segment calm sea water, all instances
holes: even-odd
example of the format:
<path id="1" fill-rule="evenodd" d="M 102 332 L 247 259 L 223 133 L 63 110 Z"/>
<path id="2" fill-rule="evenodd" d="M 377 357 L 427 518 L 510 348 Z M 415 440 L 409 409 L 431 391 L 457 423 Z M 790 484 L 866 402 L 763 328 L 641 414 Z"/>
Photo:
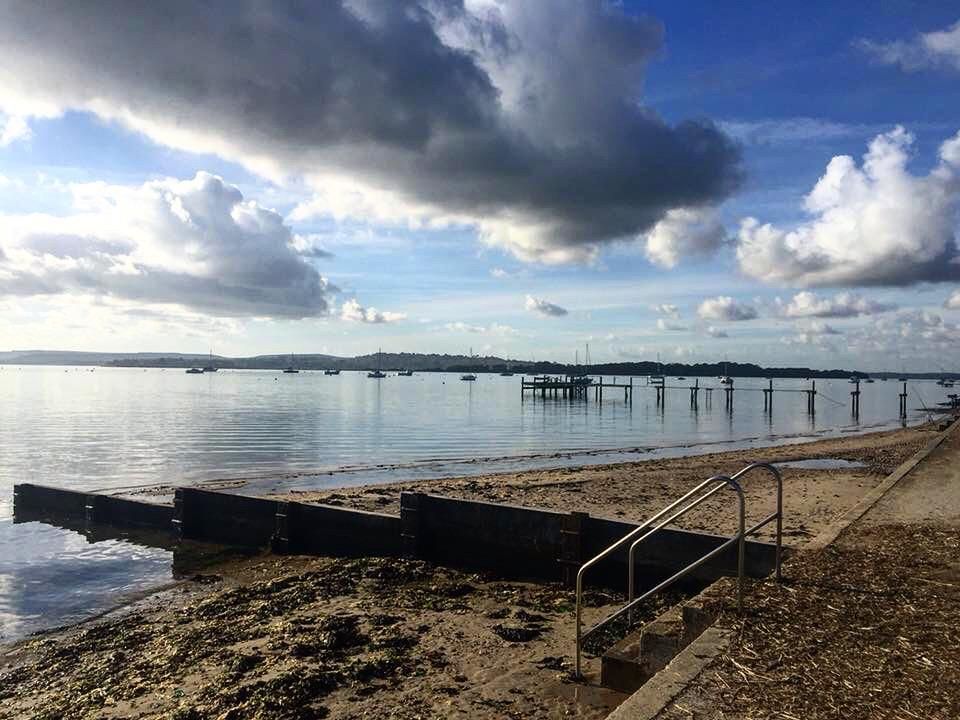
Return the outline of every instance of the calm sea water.
<path id="1" fill-rule="evenodd" d="M 656 408 L 653 391 L 639 378 L 632 406 L 615 391 L 607 391 L 604 403 L 527 398 L 521 401 L 519 376 L 480 375 L 476 383 L 461 382 L 457 374 L 429 373 L 373 380 L 358 372 L 329 377 L 317 372 L 231 371 L 189 376 L 181 370 L 160 370 L 5 366 L 0 371 L 0 639 L 59 624 L 105 608 L 122 596 L 170 579 L 171 552 L 116 539 L 94 539 L 39 523 L 12 524 L 12 485 L 18 482 L 35 482 L 91 490 L 202 482 L 222 478 L 249 477 L 252 491 L 284 484 L 295 487 L 340 485 L 583 462 L 599 462 L 689 452 L 712 443 L 763 444 L 821 434 L 851 432 L 897 425 L 899 383 L 863 384 L 860 421 L 851 419 L 847 381 L 818 381 L 817 415 L 807 416 L 803 393 L 778 393 L 772 414 L 764 414 L 760 379 L 738 379 L 734 411 L 727 414 L 719 389 L 709 407 L 701 396 L 699 411 L 691 411 L 686 390 L 669 391 L 665 409 Z M 910 408 L 944 399 L 945 391 L 931 383 L 911 383 Z M 778 380 L 777 388 L 803 389 L 808 382 Z M 667 379 L 670 385 L 689 385 L 693 380 Z"/>

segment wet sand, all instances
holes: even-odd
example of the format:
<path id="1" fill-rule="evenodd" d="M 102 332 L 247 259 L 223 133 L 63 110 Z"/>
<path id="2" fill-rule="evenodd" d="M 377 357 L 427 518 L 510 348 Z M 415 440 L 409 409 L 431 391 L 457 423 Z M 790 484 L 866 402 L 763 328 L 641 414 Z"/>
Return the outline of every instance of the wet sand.
<path id="1" fill-rule="evenodd" d="M 785 542 L 796 545 L 823 529 L 936 434 L 931 425 L 863 435 L 825 439 L 807 443 L 759 449 L 751 449 L 667 459 L 434 480 L 422 480 L 361 487 L 324 490 L 288 491 L 269 496 L 307 502 L 314 502 L 396 514 L 401 491 L 417 491 L 463 498 L 571 511 L 585 511 L 597 516 L 637 521 L 644 520 L 706 478 L 718 473 L 731 474 L 753 461 L 785 462 L 794 460 L 839 459 L 864 463 L 862 468 L 822 469 L 783 468 Z M 734 532 L 736 523 L 735 512 L 730 496 L 720 493 L 677 522 L 683 528 L 720 533 Z M 764 473 L 749 475 L 744 484 L 750 518 L 760 519 L 775 510 L 775 483 Z M 763 536 L 770 538 L 771 526 Z"/>
<path id="2" fill-rule="evenodd" d="M 624 698 L 621 694 L 569 681 L 574 632 L 572 592 L 557 585 L 508 582 L 410 560 L 364 560 L 261 556 L 229 563 L 97 621 L 30 638 L 0 651 L 0 718 L 173 718 L 177 720 L 260 718 L 419 718 L 448 717 L 522 718 L 603 717 Z M 749 461 L 836 458 L 862 462 L 866 467 L 837 470 L 784 469 L 785 540 L 798 545 L 852 505 L 935 434 L 929 427 L 823 440 L 800 445 L 596 467 L 529 472 L 296 494 L 292 497 L 397 513 L 400 490 L 411 489 L 485 500 L 589 512 L 603 516 L 643 519 L 698 481 L 718 472 L 732 473 Z M 730 506 L 720 498 L 684 519 L 684 527 L 715 531 L 732 530 Z M 773 484 L 759 475 L 746 487 L 754 516 L 773 509 Z M 615 605 L 619 597 L 591 592 L 587 623 Z M 662 597 L 642 617 L 651 618 L 675 598 Z M 587 669 L 595 673 L 599 662 L 594 657 Z"/>

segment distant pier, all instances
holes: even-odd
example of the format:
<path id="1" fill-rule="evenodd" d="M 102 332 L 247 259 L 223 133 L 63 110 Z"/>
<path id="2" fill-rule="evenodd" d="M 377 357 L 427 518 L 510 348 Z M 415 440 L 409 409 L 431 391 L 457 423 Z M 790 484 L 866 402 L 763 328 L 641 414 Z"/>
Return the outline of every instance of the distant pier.
<path id="1" fill-rule="evenodd" d="M 543 375 L 530 378 L 525 377 L 521 378 L 521 399 L 525 398 L 528 391 L 534 397 L 539 396 L 544 399 L 550 397 L 573 400 L 578 399 L 589 399 L 591 389 L 594 401 L 602 402 L 604 398 L 604 392 L 616 392 L 623 389 L 624 401 L 632 404 L 634 383 L 633 378 L 629 378 L 629 382 L 618 382 L 616 377 L 612 382 L 605 380 L 603 376 L 597 378 L 583 375 Z"/>

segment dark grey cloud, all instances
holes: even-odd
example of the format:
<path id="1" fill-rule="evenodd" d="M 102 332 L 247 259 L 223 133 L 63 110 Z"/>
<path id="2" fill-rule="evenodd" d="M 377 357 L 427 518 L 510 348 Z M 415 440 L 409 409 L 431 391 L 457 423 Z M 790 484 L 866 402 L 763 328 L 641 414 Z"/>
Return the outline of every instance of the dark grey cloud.
<path id="1" fill-rule="evenodd" d="M 0 101 L 88 110 L 123 121 L 161 141 L 299 174 L 338 174 L 446 213 L 477 219 L 487 236 L 526 257 L 564 259 L 563 252 L 638 233 L 654 225 L 670 208 L 707 205 L 725 198 L 741 179 L 738 148 L 712 121 L 693 118 L 671 126 L 640 102 L 645 65 L 662 47 L 660 24 L 605 2 L 525 2 L 473 15 L 455 0 L 409 0 L 390 2 L 263 3 L 252 0 L 146 3 L 106 0 L 93 3 L 12 1 L 0 3 L 0 63 L 18 72 L 0 83 Z"/>

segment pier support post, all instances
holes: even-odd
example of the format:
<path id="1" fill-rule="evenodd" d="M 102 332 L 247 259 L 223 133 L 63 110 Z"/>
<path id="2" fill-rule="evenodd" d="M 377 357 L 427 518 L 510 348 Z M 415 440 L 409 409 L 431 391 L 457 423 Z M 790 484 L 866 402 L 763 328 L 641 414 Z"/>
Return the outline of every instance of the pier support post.
<path id="1" fill-rule="evenodd" d="M 812 416 L 815 415 L 815 407 L 816 385 L 815 381 L 812 381 L 811 387 L 809 390 L 805 391 L 807 395 L 807 410 L 808 414 Z"/>
<path id="2" fill-rule="evenodd" d="M 764 399 L 764 411 L 772 414 L 773 388 L 773 383 L 772 378 L 768 380 L 768 388 L 763 389 Z"/>
<path id="3" fill-rule="evenodd" d="M 728 385 L 725 389 L 725 409 L 729 412 L 733 412 L 733 396 L 734 388 Z"/>
<path id="4" fill-rule="evenodd" d="M 855 384 L 855 389 L 850 393 L 851 397 L 851 411 L 852 415 L 855 419 L 859 419 L 860 407 L 860 381 L 857 377 Z"/>
<path id="5" fill-rule="evenodd" d="M 907 415 L 907 384 L 905 381 L 902 386 L 902 391 L 899 395 L 899 418 L 906 421 Z"/>

